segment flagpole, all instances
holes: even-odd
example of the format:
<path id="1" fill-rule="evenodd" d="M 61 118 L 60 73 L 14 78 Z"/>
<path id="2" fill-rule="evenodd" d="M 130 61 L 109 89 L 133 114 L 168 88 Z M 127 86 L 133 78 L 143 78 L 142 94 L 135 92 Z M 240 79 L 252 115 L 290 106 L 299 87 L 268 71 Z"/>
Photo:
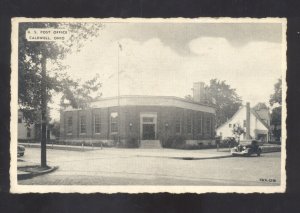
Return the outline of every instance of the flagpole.
<path id="1" fill-rule="evenodd" d="M 117 75 L 118 85 L 118 95 L 117 93 L 118 99 L 117 97 L 118 101 L 118 144 L 120 144 L 120 85 L 119 70 L 119 54 L 121 47 L 122 46 L 118 43 L 119 44 L 118 49 L 118 68 L 117 73 L 118 71 Z"/>

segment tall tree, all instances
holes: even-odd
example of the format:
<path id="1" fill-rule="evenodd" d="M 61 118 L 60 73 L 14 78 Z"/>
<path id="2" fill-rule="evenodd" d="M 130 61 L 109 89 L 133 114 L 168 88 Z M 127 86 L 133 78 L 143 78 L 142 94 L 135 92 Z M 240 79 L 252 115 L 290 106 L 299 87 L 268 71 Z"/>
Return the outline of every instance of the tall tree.
<path id="1" fill-rule="evenodd" d="M 63 71 L 65 67 L 61 63 L 65 56 L 75 51 L 79 51 L 87 39 L 91 39 L 99 34 L 100 30 L 103 26 L 101 24 L 93 23 L 59 23 L 51 22 L 47 23 L 37 22 L 25 22 L 19 24 L 19 45 L 18 56 L 19 62 L 18 66 L 19 74 L 19 96 L 18 100 L 20 109 L 24 112 L 25 118 L 28 122 L 35 123 L 38 116 L 32 116 L 32 111 L 40 112 L 41 114 L 42 131 L 41 146 L 41 166 L 46 168 L 46 139 L 47 117 L 47 107 L 48 103 L 51 99 L 53 92 L 66 92 L 70 91 L 69 87 L 76 87 L 77 83 L 68 77 Z M 50 42 L 31 42 L 26 40 L 26 31 L 30 28 L 44 28 L 67 29 L 71 35 L 66 41 L 58 42 L 48 41 Z M 49 75 L 49 70 L 46 63 L 50 61 L 54 68 L 52 75 Z M 66 98 L 74 99 L 73 94 L 68 94 Z M 79 94 L 80 94 L 85 91 L 80 91 Z"/>
<path id="2" fill-rule="evenodd" d="M 274 92 L 270 97 L 269 104 L 273 107 L 271 115 L 271 123 L 273 136 L 278 140 L 280 140 L 281 136 L 281 125 L 282 107 L 282 80 L 281 78 L 275 83 L 274 88 Z"/>
<path id="3" fill-rule="evenodd" d="M 208 101 L 216 106 L 216 124 L 217 128 L 219 126 L 225 122 L 234 115 L 242 104 L 242 102 L 241 98 L 237 95 L 236 90 L 236 89 L 231 88 L 225 81 L 221 81 L 216 79 L 211 79 L 209 85 L 205 87 Z"/>

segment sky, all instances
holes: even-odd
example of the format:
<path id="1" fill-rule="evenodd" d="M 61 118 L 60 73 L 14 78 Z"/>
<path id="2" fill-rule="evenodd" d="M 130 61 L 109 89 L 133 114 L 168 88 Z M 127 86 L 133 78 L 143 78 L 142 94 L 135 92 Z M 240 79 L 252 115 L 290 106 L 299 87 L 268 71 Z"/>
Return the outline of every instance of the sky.
<path id="1" fill-rule="evenodd" d="M 264 102 L 268 104 L 269 97 L 274 92 L 274 85 L 282 73 L 282 47 L 282 25 L 277 23 L 146 23 L 105 23 L 98 37 L 86 43 L 79 53 L 73 54 L 66 57 L 63 63 L 69 67 L 66 71 L 75 79 L 87 80 L 98 74 L 103 84 L 101 90 L 103 97 L 117 96 L 117 72 L 120 71 L 120 95 L 161 95 L 183 97 L 192 93 L 193 82 L 202 81 L 208 84 L 210 79 L 216 78 L 220 80 L 225 80 L 227 84 L 234 88 L 245 104 L 248 100 L 252 106 L 259 102 Z M 117 44 L 121 44 L 121 50 Z"/>

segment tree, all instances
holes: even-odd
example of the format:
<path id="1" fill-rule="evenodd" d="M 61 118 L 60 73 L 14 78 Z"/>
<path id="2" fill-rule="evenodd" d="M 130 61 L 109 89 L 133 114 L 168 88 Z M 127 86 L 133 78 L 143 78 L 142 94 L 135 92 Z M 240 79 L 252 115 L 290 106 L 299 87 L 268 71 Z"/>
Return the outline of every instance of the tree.
<path id="1" fill-rule="evenodd" d="M 274 86 L 274 94 L 271 95 L 270 98 L 269 102 L 272 107 L 273 107 L 271 115 L 271 119 L 270 123 L 272 128 L 272 133 L 274 137 L 278 140 L 280 140 L 281 136 L 281 124 L 282 106 L 282 79 L 280 78 Z"/>
<path id="2" fill-rule="evenodd" d="M 95 77 L 89 80 L 84 82 L 83 84 L 79 84 L 80 81 L 74 82 L 67 80 L 67 82 L 62 83 L 62 87 L 63 95 L 61 99 L 61 106 L 67 100 L 73 108 L 80 109 L 84 109 L 88 107 L 91 102 L 92 101 L 100 97 L 101 97 L 102 93 L 98 91 L 102 84 L 99 81 L 99 75 L 96 75 Z"/>
<path id="3" fill-rule="evenodd" d="M 216 125 L 217 127 L 224 123 L 236 113 L 239 108 L 242 104 L 242 102 L 241 98 L 237 95 L 236 90 L 230 87 L 225 81 L 221 81 L 216 79 L 211 79 L 210 81 L 210 85 L 209 85 L 205 87 L 208 101 L 216 106 Z"/>
<path id="4" fill-rule="evenodd" d="M 241 142 L 240 141 L 240 136 L 245 133 L 244 127 L 243 129 L 239 123 L 237 123 L 233 125 L 233 129 L 232 131 L 235 137 L 236 139 L 237 137 L 237 143 Z"/>
<path id="5" fill-rule="evenodd" d="M 70 91 L 69 87 L 78 87 L 78 83 L 69 78 L 63 71 L 65 67 L 61 63 L 66 55 L 72 52 L 80 50 L 86 40 L 98 35 L 102 25 L 93 23 L 59 23 L 51 22 L 47 23 L 35 22 L 25 22 L 19 24 L 19 44 L 18 57 L 19 61 L 18 65 L 19 75 L 19 96 L 18 100 L 20 109 L 24 114 L 26 120 L 31 123 L 36 122 L 41 120 L 42 127 L 41 138 L 41 166 L 46 168 L 46 131 L 48 119 L 47 118 L 47 104 L 51 99 L 53 92 L 62 92 L 66 93 Z M 67 29 L 71 34 L 70 38 L 62 42 L 30 42 L 26 40 L 26 31 L 29 28 L 46 28 Z M 47 68 L 47 62 L 51 62 L 54 68 L 52 75 L 49 75 Z M 42 119 L 38 119 L 39 116 L 32 116 L 31 111 L 40 112 Z M 87 93 L 89 88 L 87 86 L 84 91 L 82 90 L 77 93 L 80 94 L 84 92 Z M 71 93 L 65 96 L 67 98 L 74 98 Z M 98 85 L 95 79 L 95 85 Z"/>
<path id="6" fill-rule="evenodd" d="M 274 88 L 274 94 L 271 95 L 270 98 L 269 102 L 272 107 L 273 105 L 277 104 L 281 106 L 282 104 L 282 79 L 280 79 L 282 78 L 278 79 L 277 83 L 275 83 Z"/>

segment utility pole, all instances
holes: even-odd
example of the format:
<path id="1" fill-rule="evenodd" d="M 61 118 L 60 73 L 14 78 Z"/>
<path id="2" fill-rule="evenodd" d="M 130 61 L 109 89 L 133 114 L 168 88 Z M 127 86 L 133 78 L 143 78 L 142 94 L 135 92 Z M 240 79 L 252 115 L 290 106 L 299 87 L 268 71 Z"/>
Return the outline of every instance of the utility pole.
<path id="1" fill-rule="evenodd" d="M 121 119 L 120 118 L 120 72 L 119 67 L 120 67 L 119 63 L 120 65 L 119 56 L 119 52 L 122 51 L 122 47 L 120 43 L 118 43 L 119 47 L 118 45 L 118 68 L 117 73 L 118 71 L 117 75 L 118 85 L 118 99 L 117 97 L 118 101 L 118 144 L 120 144 L 120 125 L 121 127 L 120 123 Z"/>
<path id="2" fill-rule="evenodd" d="M 47 97 L 46 78 L 46 58 L 43 54 L 41 61 L 42 68 L 41 77 L 42 77 L 41 82 L 41 167 L 47 167 L 46 149 L 47 137 L 46 133 L 47 129 Z"/>

